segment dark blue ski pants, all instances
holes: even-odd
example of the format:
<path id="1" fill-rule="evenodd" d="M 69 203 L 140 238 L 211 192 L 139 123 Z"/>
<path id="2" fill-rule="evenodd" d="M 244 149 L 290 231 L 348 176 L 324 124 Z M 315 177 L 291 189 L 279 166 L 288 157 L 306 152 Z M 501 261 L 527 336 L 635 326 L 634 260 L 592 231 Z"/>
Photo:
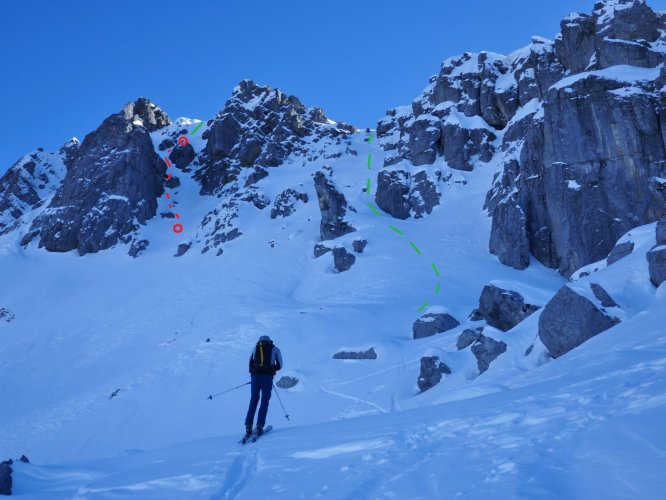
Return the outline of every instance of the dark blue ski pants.
<path id="1" fill-rule="evenodd" d="M 251 377 L 251 398 L 245 422 L 246 425 L 252 425 L 258 404 L 261 398 L 261 402 L 257 419 L 257 426 L 265 426 L 266 418 L 273 385 L 273 375 L 267 374 L 253 374 Z"/>

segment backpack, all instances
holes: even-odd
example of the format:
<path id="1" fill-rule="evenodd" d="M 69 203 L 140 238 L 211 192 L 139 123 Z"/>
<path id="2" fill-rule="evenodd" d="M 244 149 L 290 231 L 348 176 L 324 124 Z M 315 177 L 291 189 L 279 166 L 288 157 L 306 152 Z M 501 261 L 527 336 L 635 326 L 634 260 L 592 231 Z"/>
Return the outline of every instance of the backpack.
<path id="1" fill-rule="evenodd" d="M 273 342 L 259 341 L 256 345 L 254 353 L 252 357 L 252 373 L 265 373 L 269 374 L 275 371 L 271 361 L 272 360 Z"/>

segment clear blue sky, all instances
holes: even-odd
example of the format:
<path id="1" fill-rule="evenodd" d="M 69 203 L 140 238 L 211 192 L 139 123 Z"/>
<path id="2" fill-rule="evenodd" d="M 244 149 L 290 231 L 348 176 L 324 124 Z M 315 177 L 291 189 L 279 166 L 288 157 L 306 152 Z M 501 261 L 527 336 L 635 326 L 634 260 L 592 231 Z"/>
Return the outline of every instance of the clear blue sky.
<path id="1" fill-rule="evenodd" d="M 505 54 L 529 43 L 531 34 L 553 38 L 558 31 L 560 19 L 571 11 L 590 12 L 595 0 L 431 0 L 359 0 L 311 1 L 164 0 L 24 0 L 1 3 L 0 39 L 3 50 L 2 97 L 0 112 L 0 174 L 23 154 L 40 146 L 53 151 L 73 135 L 82 138 L 97 127 L 104 118 L 138 96 L 146 96 L 164 108 L 171 117 L 209 118 L 222 108 L 233 87 L 244 77 L 272 85 L 299 97 L 305 104 L 322 106 L 330 118 L 372 127 L 389 107 L 407 104 L 426 86 L 429 76 L 438 72 L 441 60 L 465 51 L 489 50 Z M 653 9 L 666 10 L 666 0 L 648 0 Z"/>

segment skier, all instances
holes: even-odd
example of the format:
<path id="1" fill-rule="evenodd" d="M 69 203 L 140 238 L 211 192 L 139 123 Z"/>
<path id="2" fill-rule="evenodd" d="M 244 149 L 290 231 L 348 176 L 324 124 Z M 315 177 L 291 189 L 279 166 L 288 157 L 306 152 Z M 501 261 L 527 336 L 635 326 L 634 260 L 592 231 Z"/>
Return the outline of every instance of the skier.
<path id="1" fill-rule="evenodd" d="M 261 402 L 257 419 L 257 425 L 256 432 L 257 436 L 263 434 L 273 383 L 273 378 L 276 372 L 282 368 L 283 362 L 280 350 L 269 337 L 264 335 L 260 337 L 249 359 L 249 370 L 251 374 L 251 398 L 245 422 L 246 432 L 246 438 L 252 434 L 254 417 L 260 398 Z"/>

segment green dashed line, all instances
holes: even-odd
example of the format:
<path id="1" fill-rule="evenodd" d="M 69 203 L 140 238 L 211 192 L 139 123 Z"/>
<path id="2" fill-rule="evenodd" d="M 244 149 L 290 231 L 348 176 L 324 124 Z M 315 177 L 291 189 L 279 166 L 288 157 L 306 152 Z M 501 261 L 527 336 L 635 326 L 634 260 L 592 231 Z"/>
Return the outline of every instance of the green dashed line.
<path id="1" fill-rule="evenodd" d="M 432 263 L 432 267 L 437 276 L 440 277 L 440 274 L 435 264 L 436 263 Z"/>
<path id="2" fill-rule="evenodd" d="M 421 252 L 413 242 L 410 242 L 410 245 L 415 251 L 418 255 L 421 255 Z"/>
<path id="3" fill-rule="evenodd" d="M 203 124 L 205 122 L 201 121 L 191 132 L 191 133 L 189 134 L 194 135 Z"/>
<path id="4" fill-rule="evenodd" d="M 428 306 L 428 302 L 427 301 L 423 303 L 420 307 L 417 312 L 421 312 L 422 311 Z"/>
<path id="5" fill-rule="evenodd" d="M 373 134 L 371 133 L 370 133 L 368 141 L 368 145 L 369 144 L 371 143 L 373 138 Z"/>
<path id="6" fill-rule="evenodd" d="M 372 203 L 368 203 L 368 205 L 371 209 L 377 216 L 381 216 L 381 214 L 380 213 Z"/>
<path id="7" fill-rule="evenodd" d="M 366 189 L 367 194 L 370 194 L 371 188 L 371 180 L 369 177 L 367 180 L 367 191 Z"/>
<path id="8" fill-rule="evenodd" d="M 368 154 L 368 169 L 371 169 L 371 154 Z"/>
<path id="9" fill-rule="evenodd" d="M 389 225 L 389 228 L 396 232 L 396 233 L 400 235 L 404 235 L 404 232 L 403 232 L 399 229 L 396 227 L 392 225 Z"/>
<path id="10" fill-rule="evenodd" d="M 441 283 L 437 283 L 435 290 L 435 294 L 438 294 L 439 292 Z"/>

